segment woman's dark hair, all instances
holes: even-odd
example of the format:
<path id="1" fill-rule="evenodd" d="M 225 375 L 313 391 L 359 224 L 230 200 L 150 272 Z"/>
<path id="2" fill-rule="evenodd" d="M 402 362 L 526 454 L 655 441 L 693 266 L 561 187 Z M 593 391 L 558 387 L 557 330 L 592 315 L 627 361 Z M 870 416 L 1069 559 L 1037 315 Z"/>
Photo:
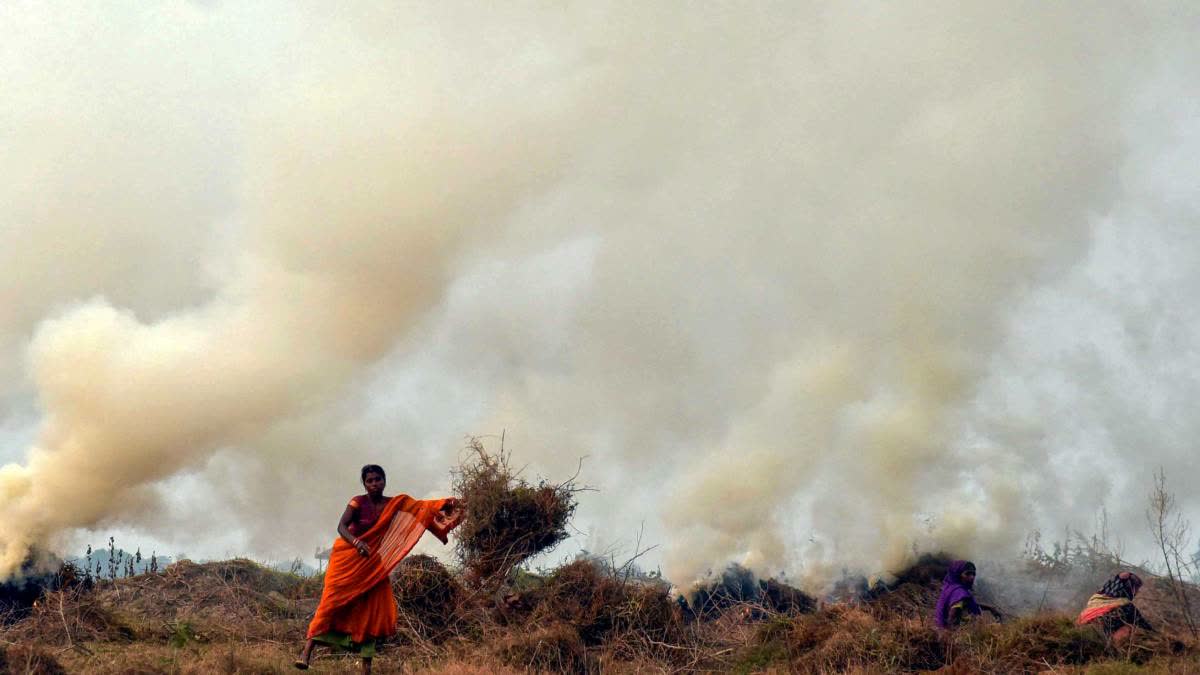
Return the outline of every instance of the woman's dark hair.
<path id="1" fill-rule="evenodd" d="M 381 466 L 374 464 L 367 464 L 362 467 L 361 472 L 361 481 L 365 483 L 365 480 L 368 474 L 372 473 L 376 473 L 386 480 L 386 474 L 384 470 Z"/>

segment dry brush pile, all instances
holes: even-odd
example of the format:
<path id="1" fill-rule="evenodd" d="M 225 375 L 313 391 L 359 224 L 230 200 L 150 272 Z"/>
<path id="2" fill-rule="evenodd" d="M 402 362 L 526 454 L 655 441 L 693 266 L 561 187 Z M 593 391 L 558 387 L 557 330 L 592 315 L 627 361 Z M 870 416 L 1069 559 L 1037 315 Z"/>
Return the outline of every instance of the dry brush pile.
<path id="1" fill-rule="evenodd" d="M 486 644 L 492 657 L 512 668 L 574 672 L 598 669 L 598 651 L 611 650 L 631 635 L 639 639 L 619 648 L 630 654 L 667 643 L 683 621 L 664 584 L 650 585 L 619 575 L 592 560 L 580 559 L 543 576 L 524 571 L 521 566 L 534 556 L 548 552 L 569 536 L 568 528 L 580 488 L 572 478 L 556 484 L 543 479 L 531 484 L 512 468 L 504 449 L 492 454 L 478 440 L 472 439 L 454 478 L 453 490 L 465 503 L 466 517 L 456 532 L 456 555 L 462 574 L 457 577 L 432 558 L 418 557 L 401 564 L 395 580 L 402 627 L 409 641 L 419 637 L 448 651 Z"/>
<path id="2" fill-rule="evenodd" d="M 545 480 L 530 484 L 512 468 L 503 446 L 495 453 L 490 453 L 478 439 L 470 439 L 465 458 L 453 473 L 452 491 L 464 502 L 465 518 L 456 532 L 456 556 L 471 580 L 476 584 L 502 582 L 521 564 L 533 556 L 551 550 L 569 536 L 568 525 L 577 505 L 576 493 L 583 489 L 575 485 L 573 478 L 561 483 L 551 483 Z"/>

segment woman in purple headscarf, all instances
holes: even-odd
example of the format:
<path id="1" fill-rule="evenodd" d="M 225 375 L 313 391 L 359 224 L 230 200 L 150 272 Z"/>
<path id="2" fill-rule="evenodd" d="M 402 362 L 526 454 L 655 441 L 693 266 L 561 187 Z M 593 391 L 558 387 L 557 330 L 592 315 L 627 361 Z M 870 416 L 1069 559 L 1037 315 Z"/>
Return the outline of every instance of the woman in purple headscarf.
<path id="1" fill-rule="evenodd" d="M 984 611 L 989 611 L 998 621 L 1002 618 L 1001 613 L 994 607 L 978 603 L 975 599 L 972 590 L 976 575 L 976 567 L 971 561 L 958 560 L 951 562 L 944 578 L 941 592 L 935 611 L 935 622 L 940 629 L 954 629 L 973 616 L 979 616 Z"/>

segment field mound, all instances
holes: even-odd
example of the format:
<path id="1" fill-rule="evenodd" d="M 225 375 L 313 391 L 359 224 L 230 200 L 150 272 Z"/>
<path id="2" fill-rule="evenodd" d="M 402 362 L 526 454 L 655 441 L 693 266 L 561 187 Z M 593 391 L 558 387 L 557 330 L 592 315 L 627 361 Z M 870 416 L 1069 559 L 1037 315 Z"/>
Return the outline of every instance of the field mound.
<path id="1" fill-rule="evenodd" d="M 906 568 L 896 573 L 895 578 L 887 585 L 893 588 L 906 585 L 912 585 L 926 587 L 936 585 L 940 586 L 949 568 L 950 563 L 954 560 L 953 556 L 945 553 L 926 553 L 918 557 L 916 561 Z"/>
<path id="2" fill-rule="evenodd" d="M 659 641 L 668 639 L 681 622 L 680 617 L 663 587 L 623 580 L 589 560 L 581 559 L 557 569 L 541 588 L 533 592 L 529 601 L 532 607 L 528 623 L 536 625 L 566 624 L 575 627 L 585 645 L 595 646 L 620 633 L 634 632 Z"/>
<path id="3" fill-rule="evenodd" d="M 720 575 L 706 583 L 698 584 L 680 598 L 679 607 L 688 620 L 712 621 L 733 611 L 741 620 L 762 620 L 779 615 L 792 615 L 814 611 L 819 603 L 816 598 L 779 579 L 757 579 L 751 571 L 737 564 L 731 564 Z"/>
<path id="4" fill-rule="evenodd" d="M 10 626 L 6 634 L 24 643 L 32 641 L 58 647 L 70 647 L 81 641 L 132 643 L 138 639 L 178 644 L 228 639 L 295 640 L 294 622 L 310 616 L 321 593 L 318 580 L 275 571 L 248 560 L 237 559 L 199 564 L 183 559 L 160 573 L 140 575 L 97 584 L 93 589 L 75 588 L 47 592 L 32 607 L 27 618 Z"/>
<path id="5" fill-rule="evenodd" d="M 1138 634 L 1132 642 L 1115 649 L 1094 626 L 1076 626 L 1071 615 L 1047 614 L 1014 619 L 1001 624 L 978 623 L 949 634 L 939 633 L 927 617 L 877 608 L 869 604 L 851 605 L 840 604 L 793 618 L 779 618 L 762 625 L 742 651 L 737 669 L 749 672 L 783 666 L 795 673 L 866 672 L 920 672 L 945 668 L 950 672 L 989 673 L 1069 672 L 1071 668 L 1125 664 L 1132 666 L 1160 663 L 1164 672 L 1198 672 L 1194 662 L 1195 644 L 1184 641 L 1178 633 Z M 1184 663 L 1192 666 L 1172 671 Z"/>
<path id="6" fill-rule="evenodd" d="M 942 645 L 934 628 L 919 619 L 897 616 L 878 616 L 863 608 L 849 605 L 837 605 L 814 613 L 792 618 L 780 618 L 765 624 L 755 637 L 747 656 L 752 661 L 763 661 L 762 666 L 774 662 L 785 662 L 793 672 L 812 673 L 844 672 L 855 668 L 878 668 L 888 672 L 934 670 L 945 665 Z"/>
<path id="7" fill-rule="evenodd" d="M 528 569 L 529 556 L 548 550 L 565 537 L 577 490 L 572 482 L 528 484 L 509 468 L 505 454 L 490 455 L 475 441 L 457 479 L 469 513 L 457 543 L 458 564 L 449 566 L 429 555 L 411 555 L 395 568 L 390 581 L 398 611 L 396 635 L 380 644 L 376 673 L 584 673 L 701 672 L 883 673 L 941 671 L 949 673 L 1114 672 L 1198 672 L 1199 649 L 1187 625 L 1183 600 L 1200 610 L 1200 594 L 1149 575 L 1137 603 L 1160 630 L 1114 648 L 1094 626 L 1075 626 L 1074 613 L 1120 561 L 1094 560 L 1080 568 L 1053 559 L 1054 565 L 988 566 L 975 591 L 989 605 L 997 594 L 1023 609 L 1039 593 L 1038 611 L 1015 611 L 1000 624 L 985 616 L 949 634 L 934 628 L 932 614 L 951 555 L 922 555 L 906 568 L 876 581 L 848 575 L 820 600 L 781 579 L 759 579 L 737 564 L 673 601 L 668 581 L 634 566 L 584 554 L 552 570 Z M 200 563 L 182 560 L 161 571 L 100 581 L 68 571 L 30 591 L 22 586 L 23 613 L 0 625 L 0 672 L 196 675 L 211 673 L 287 673 L 321 595 L 323 578 L 275 571 L 248 559 Z M 354 658 L 319 648 L 312 667 L 317 672 L 356 672 Z"/>
<path id="8" fill-rule="evenodd" d="M 951 561 L 951 556 L 942 553 L 922 555 L 911 565 L 895 574 L 892 578 L 869 585 L 864 582 L 858 600 L 870 605 L 876 614 L 894 614 L 906 616 L 919 616 L 923 613 L 930 613 L 935 605 L 941 589 L 941 585 Z M 982 584 L 976 593 L 986 602 L 986 588 Z"/>
<path id="9" fill-rule="evenodd" d="M 757 591 L 754 601 L 764 614 L 746 614 L 747 604 L 729 604 L 706 620 L 688 622 L 662 582 L 618 574 L 593 559 L 581 558 L 543 575 L 522 571 L 494 590 L 465 586 L 461 573 L 428 556 L 415 555 L 399 565 L 392 580 L 400 615 L 397 638 L 381 646 L 378 672 L 632 672 L 915 672 L 940 669 L 962 673 L 1084 672 L 1094 667 L 1117 673 L 1144 666 L 1155 672 L 1195 672 L 1197 649 L 1183 627 L 1157 615 L 1162 634 L 1142 634 L 1121 650 L 1112 649 L 1094 627 L 1075 627 L 1072 613 L 1045 613 L 1009 619 L 999 625 L 986 618 L 947 637 L 932 627 L 931 612 L 940 580 L 935 561 L 921 562 L 921 569 L 899 573 L 890 585 L 848 602 L 809 604 L 811 597 L 776 581 L 747 583 L 735 573 L 729 577 L 730 587 Z M 306 578 L 275 571 L 245 559 L 206 563 L 180 561 L 162 572 L 43 593 L 27 616 L 0 629 L 0 642 L 8 671 L 56 673 L 287 673 L 321 592 L 320 577 Z M 314 666 L 318 672 L 351 672 L 354 662 L 321 651 Z M 1169 601 L 1164 581 L 1147 579 L 1146 611 Z M 790 603 L 788 611 L 770 611 L 767 603 Z"/>

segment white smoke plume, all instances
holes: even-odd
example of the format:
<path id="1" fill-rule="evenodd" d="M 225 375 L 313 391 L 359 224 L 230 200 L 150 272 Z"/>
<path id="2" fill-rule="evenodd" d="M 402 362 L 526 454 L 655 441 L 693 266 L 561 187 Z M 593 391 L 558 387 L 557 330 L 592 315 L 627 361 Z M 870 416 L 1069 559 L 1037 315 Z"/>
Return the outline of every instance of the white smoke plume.
<path id="1" fill-rule="evenodd" d="M 1157 192 L 1184 163 L 1155 160 L 1196 130 L 1184 103 L 1195 98 L 1195 10 L 1166 3 L 1124 8 L 802 5 L 512 8 L 481 10 L 356 5 L 352 11 L 166 3 L 122 10 L 6 5 L 2 73 L 15 91 L 0 112 L 4 172 L 0 282 L 5 414 L 12 428 L 36 425 L 35 440 L 0 471 L 0 528 L 5 566 L 16 564 L 29 546 L 81 528 L 132 525 L 169 541 L 240 530 L 251 554 L 304 550 L 324 541 L 363 461 L 382 461 L 398 491 L 438 490 L 464 434 L 508 428 L 510 445 L 550 476 L 569 471 L 586 454 L 585 478 L 599 487 L 579 515 L 601 540 L 633 532 L 644 521 L 671 579 L 687 581 L 734 558 L 762 571 L 825 579 L 842 566 L 877 569 L 901 562 L 915 543 L 977 554 L 1007 551 L 1033 527 L 1064 525 L 1137 486 L 1120 444 L 1070 435 L 1071 448 L 1055 446 L 1050 433 L 1069 435 L 1058 406 L 1082 406 L 1098 428 L 1155 430 L 1150 457 L 1176 468 L 1188 465 L 1178 442 L 1192 427 L 1157 425 L 1162 415 L 1185 416 L 1174 400 L 1148 411 L 1126 400 L 1123 379 L 1084 401 L 1040 384 L 1108 373 L 1125 352 L 1117 341 L 1063 367 L 1072 332 L 1046 302 L 1096 306 L 1087 280 L 1118 262 L 1095 262 L 1109 232 L 1152 229 L 1173 262 L 1182 213 L 1194 220 L 1195 183 L 1172 184 L 1176 198 L 1156 213 Z M 1094 460 L 1131 479 L 1100 497 L 1086 478 Z M 1153 332 L 1138 345 L 1152 361 L 1196 331 L 1194 322 L 1172 339 Z M 1119 287 L 1113 321 L 1140 302 L 1134 288 Z"/>
<path id="2" fill-rule="evenodd" d="M 53 40 L 50 49 L 76 52 L 66 65 L 83 67 L 75 93 L 85 96 L 97 76 L 116 89 L 149 85 L 151 101 L 102 91 L 63 113 L 84 132 L 60 140 L 38 114 L 44 102 L 38 85 L 55 72 L 56 61 L 30 77 L 26 107 L 17 107 L 11 123 L 22 136 L 42 131 L 52 138 L 27 150 L 50 168 L 14 166 L 36 189 L 16 181 L 9 229 L 22 267 L 69 277 L 75 272 L 73 254 L 84 257 L 84 282 L 62 284 L 75 303 L 41 320 L 29 341 L 29 372 L 44 414 L 39 434 L 24 463 L 0 468 L 1 570 L 12 569 L 39 538 L 110 519 L 136 521 L 156 512 L 149 486 L 203 461 L 218 448 L 247 444 L 290 414 L 324 404 L 364 364 L 383 355 L 403 331 L 438 298 L 449 275 L 448 262 L 464 240 L 480 241 L 492 219 L 501 218 L 550 175 L 569 144 L 558 140 L 552 100 L 490 105 L 487 91 L 452 92 L 459 73 L 360 74 L 356 62 L 400 57 L 385 35 L 371 36 L 368 16 L 356 17 L 315 42 L 356 43 L 355 49 L 324 48 L 290 55 L 295 61 L 324 71 L 317 82 L 268 63 L 272 89 L 263 97 L 243 95 L 221 103 L 246 107 L 243 118 L 228 122 L 237 159 L 212 170 L 231 183 L 235 204 L 209 296 L 146 319 L 93 293 L 104 293 L 103 277 L 115 273 L 102 262 L 110 253 L 132 268 L 144 257 L 164 266 L 144 240 L 171 237 L 173 215 L 163 208 L 126 207 L 127 201 L 168 203 L 190 220 L 208 215 L 207 228 L 223 225 L 212 208 L 197 215 L 186 200 L 172 201 L 171 189 L 203 202 L 204 171 L 187 173 L 195 148 L 163 149 L 154 132 L 171 136 L 176 114 L 187 120 L 189 104 L 210 92 L 185 78 L 183 84 L 159 82 L 163 67 L 126 64 L 134 73 L 113 73 L 84 62 L 90 50 L 141 39 L 170 53 L 178 40 L 199 42 L 223 28 L 206 25 L 219 20 L 180 6 L 178 12 L 131 11 L 133 27 L 99 25 L 100 31 L 74 44 Z M 107 250 L 87 250 L 89 231 L 119 239 Z M 10 8 L 13 20 L 35 23 L 38 7 Z M 7 60 L 24 62 L 37 56 L 12 48 Z M 154 286 L 159 276 L 133 273 L 137 282 Z M 487 106 L 487 117 L 463 114 L 473 106 Z M 174 87 L 199 89 L 173 101 Z M 10 324 L 20 331 L 24 312 L 14 311 Z M 204 52 L 179 56 L 191 67 Z M 151 115 L 146 129 L 127 118 Z M 345 83 L 340 93 L 323 89 L 330 82 Z M 33 283 L 18 275 L 8 286 Z M 236 53 L 223 56 L 235 68 Z M 154 99 L 164 87 L 167 101 Z"/>

